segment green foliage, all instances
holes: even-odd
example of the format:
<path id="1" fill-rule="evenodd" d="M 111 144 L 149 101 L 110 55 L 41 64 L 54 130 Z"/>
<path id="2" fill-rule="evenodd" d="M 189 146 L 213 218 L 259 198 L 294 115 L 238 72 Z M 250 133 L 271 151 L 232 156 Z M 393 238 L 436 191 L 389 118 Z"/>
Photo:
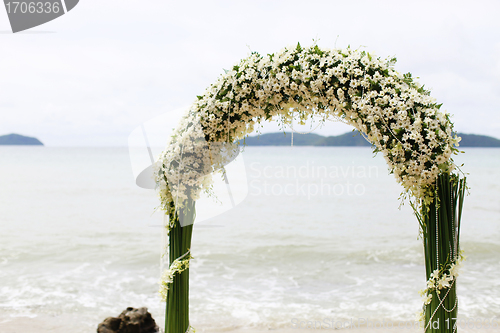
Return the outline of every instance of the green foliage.
<path id="1" fill-rule="evenodd" d="M 429 281 L 434 273 L 439 271 L 439 276 L 451 273 L 447 270 L 451 263 L 457 262 L 461 257 L 459 240 L 461 219 L 466 188 L 466 179 L 454 174 L 441 173 L 436 182 L 436 193 L 432 202 L 423 204 L 419 212 L 415 204 L 411 203 L 421 228 L 424 247 L 426 275 Z M 456 278 L 455 276 L 449 288 L 433 289 L 425 295 L 432 297 L 430 303 L 424 306 L 425 326 L 425 333 L 437 333 L 454 332 L 453 325 L 456 321 L 458 308 L 456 304 L 457 297 L 456 292 Z"/>
<path id="2" fill-rule="evenodd" d="M 189 321 L 189 267 L 181 273 L 175 275 L 167 294 L 165 318 L 165 333 L 185 333 L 190 326 Z M 173 226 L 169 233 L 169 260 L 170 264 L 187 253 L 191 247 L 191 243 L 193 227 L 193 223 L 195 216 L 195 202 L 191 199 L 187 206 L 178 214 L 172 209 L 169 214 L 170 221 L 175 221 L 171 225 Z M 186 226 L 182 227 L 179 221 L 179 215 L 184 216 L 184 221 Z"/>

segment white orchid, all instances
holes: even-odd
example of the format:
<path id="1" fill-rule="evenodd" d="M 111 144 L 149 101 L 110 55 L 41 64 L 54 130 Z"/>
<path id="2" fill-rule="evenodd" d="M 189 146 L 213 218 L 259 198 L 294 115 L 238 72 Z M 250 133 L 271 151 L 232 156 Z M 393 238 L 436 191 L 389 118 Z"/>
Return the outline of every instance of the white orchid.
<path id="1" fill-rule="evenodd" d="M 453 277 L 449 276 L 445 274 L 437 281 L 437 288 L 439 289 L 448 288 L 452 285 L 449 283 L 453 281 Z"/>
<path id="2" fill-rule="evenodd" d="M 458 270 L 461 266 L 464 259 L 466 258 L 461 250 L 458 256 L 454 261 L 441 267 L 441 269 L 437 269 L 432 272 L 426 284 L 427 288 L 423 290 L 419 291 L 419 293 L 424 299 L 424 305 L 430 304 L 432 300 L 432 295 L 434 292 L 439 295 L 440 295 L 443 289 L 451 288 L 455 280 L 458 275 Z M 449 271 L 449 274 L 445 273 Z"/>
<path id="3" fill-rule="evenodd" d="M 188 256 L 188 258 L 181 260 L 178 259 L 174 260 L 168 269 L 166 269 L 162 275 L 160 282 L 160 287 L 159 292 L 162 298 L 162 302 L 166 300 L 168 291 L 169 289 L 169 285 L 173 283 L 174 277 L 177 274 L 179 274 L 188 269 L 191 257 Z"/>
<path id="4" fill-rule="evenodd" d="M 168 147 L 160 157 L 156 174 L 163 209 L 167 209 L 176 197 L 178 206 L 184 199 L 198 197 L 200 192 L 207 189 L 204 183 L 205 175 L 210 174 L 225 164 L 224 157 L 205 145 L 211 142 L 236 142 L 251 133 L 254 124 L 278 116 L 290 123 L 295 113 L 306 117 L 321 113 L 326 117 L 340 118 L 364 133 L 385 157 L 391 170 L 406 192 L 420 199 L 433 196 L 433 184 L 439 171 L 452 170 L 454 166 L 450 158 L 459 139 L 451 136 L 452 126 L 448 116 L 440 111 L 433 98 L 408 74 L 403 75 L 393 70 L 394 60 L 383 60 L 372 54 L 347 48 L 342 50 L 321 49 L 315 45 L 308 48 L 286 48 L 274 55 L 262 56 L 254 52 L 218 78 L 192 106 L 176 130 Z M 192 184 L 187 188 L 182 188 L 180 184 L 186 182 Z M 204 162 L 193 166 L 198 159 Z M 175 162 L 183 160 L 182 166 Z"/>

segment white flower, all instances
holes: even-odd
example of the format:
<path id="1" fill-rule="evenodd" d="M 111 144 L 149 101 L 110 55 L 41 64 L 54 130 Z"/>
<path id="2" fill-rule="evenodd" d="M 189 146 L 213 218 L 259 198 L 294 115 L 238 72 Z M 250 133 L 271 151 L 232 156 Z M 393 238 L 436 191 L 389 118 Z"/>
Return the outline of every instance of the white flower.
<path id="1" fill-rule="evenodd" d="M 421 322 L 425 320 L 425 316 L 423 311 L 421 311 L 417 313 L 416 316 L 416 321 Z"/>
<path id="2" fill-rule="evenodd" d="M 450 287 L 450 282 L 453 281 L 453 278 L 449 276 L 445 275 L 444 275 L 438 280 L 437 284 L 437 288 L 439 289 L 448 288 Z"/>
<path id="3" fill-rule="evenodd" d="M 449 158 L 452 152 L 451 147 L 459 140 L 452 137 L 452 126 L 448 117 L 434 106 L 432 98 L 416 91 L 421 85 L 417 82 L 405 83 L 401 75 L 392 68 L 392 64 L 379 58 L 350 49 L 317 51 L 315 46 L 298 50 L 294 47 L 286 48 L 275 54 L 274 59 L 254 53 L 237 64 L 237 69 L 232 69 L 218 78 L 192 106 L 176 130 L 167 150 L 161 155 L 157 181 L 162 207 L 168 210 L 172 201 L 181 206 L 184 200 L 198 198 L 201 191 L 209 191 L 211 174 L 223 167 L 225 158 L 219 153 L 195 142 L 201 141 L 216 142 L 235 142 L 252 132 L 249 122 L 258 122 L 281 115 L 289 124 L 294 116 L 288 113 L 290 104 L 295 110 L 303 110 L 305 117 L 316 114 L 319 103 L 325 107 L 325 115 L 344 119 L 376 143 L 377 149 L 383 153 L 391 170 L 406 192 L 420 199 L 432 196 L 432 185 L 439 172 L 437 165 L 443 170 L 453 170 L 453 165 Z M 295 58 L 292 68 L 283 64 Z M 438 149 L 444 149 L 444 153 L 436 155 Z M 423 137 L 422 128 L 427 129 Z M 370 89 L 375 83 L 376 89 Z M 416 143 L 419 149 L 413 149 Z"/>
<path id="4" fill-rule="evenodd" d="M 451 276 L 456 277 L 458 277 L 459 273 L 460 270 L 462 265 L 461 261 L 460 261 L 455 264 L 452 264 L 450 270 L 450 272 Z"/>

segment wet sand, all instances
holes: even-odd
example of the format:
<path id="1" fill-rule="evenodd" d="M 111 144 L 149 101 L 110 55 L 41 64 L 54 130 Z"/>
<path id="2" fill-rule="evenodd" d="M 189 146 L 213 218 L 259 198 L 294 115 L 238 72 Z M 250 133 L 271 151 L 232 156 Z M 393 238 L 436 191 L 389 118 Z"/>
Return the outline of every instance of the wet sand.
<path id="1" fill-rule="evenodd" d="M 34 318 L 20 317 L 0 317 L 0 333 L 43 333 L 47 332 L 58 333 L 92 333 L 96 332 L 98 323 L 82 323 L 82 319 L 76 315 L 61 315 L 57 316 L 39 316 Z M 394 323 L 393 327 L 354 327 L 341 329 L 323 328 L 312 329 L 302 328 L 256 329 L 224 329 L 196 327 L 197 333 L 295 333 L 339 332 L 352 333 L 396 333 L 408 333 L 423 332 L 423 328 L 409 327 L 398 327 L 398 323 Z M 459 327 L 458 331 L 461 333 L 471 333 L 475 332 L 486 333 L 500 332 L 499 328 L 475 328 Z"/>

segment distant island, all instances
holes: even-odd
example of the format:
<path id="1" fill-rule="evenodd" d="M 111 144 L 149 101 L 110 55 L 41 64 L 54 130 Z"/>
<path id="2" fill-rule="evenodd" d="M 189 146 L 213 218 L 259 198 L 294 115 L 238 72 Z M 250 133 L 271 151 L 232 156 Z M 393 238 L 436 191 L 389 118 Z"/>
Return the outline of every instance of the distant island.
<path id="1" fill-rule="evenodd" d="M 34 145 L 43 146 L 43 143 L 37 139 L 33 137 L 29 137 L 17 134 L 8 134 L 10 135 L 6 135 L 0 136 L 0 145 Z"/>
<path id="2" fill-rule="evenodd" d="M 312 133 L 306 134 L 299 134 L 295 133 L 293 137 L 293 145 L 298 146 L 356 146 L 360 147 L 365 146 L 371 146 L 371 144 L 362 137 L 358 131 L 354 131 L 336 136 L 329 136 L 327 137 Z M 286 146 L 291 145 L 291 132 L 278 132 L 276 133 L 268 133 L 250 137 L 240 141 L 242 144 L 243 142 L 248 146 Z M 481 135 L 458 133 L 458 136 L 462 138 L 459 144 L 462 147 L 500 147 L 500 140 L 492 137 Z"/>

